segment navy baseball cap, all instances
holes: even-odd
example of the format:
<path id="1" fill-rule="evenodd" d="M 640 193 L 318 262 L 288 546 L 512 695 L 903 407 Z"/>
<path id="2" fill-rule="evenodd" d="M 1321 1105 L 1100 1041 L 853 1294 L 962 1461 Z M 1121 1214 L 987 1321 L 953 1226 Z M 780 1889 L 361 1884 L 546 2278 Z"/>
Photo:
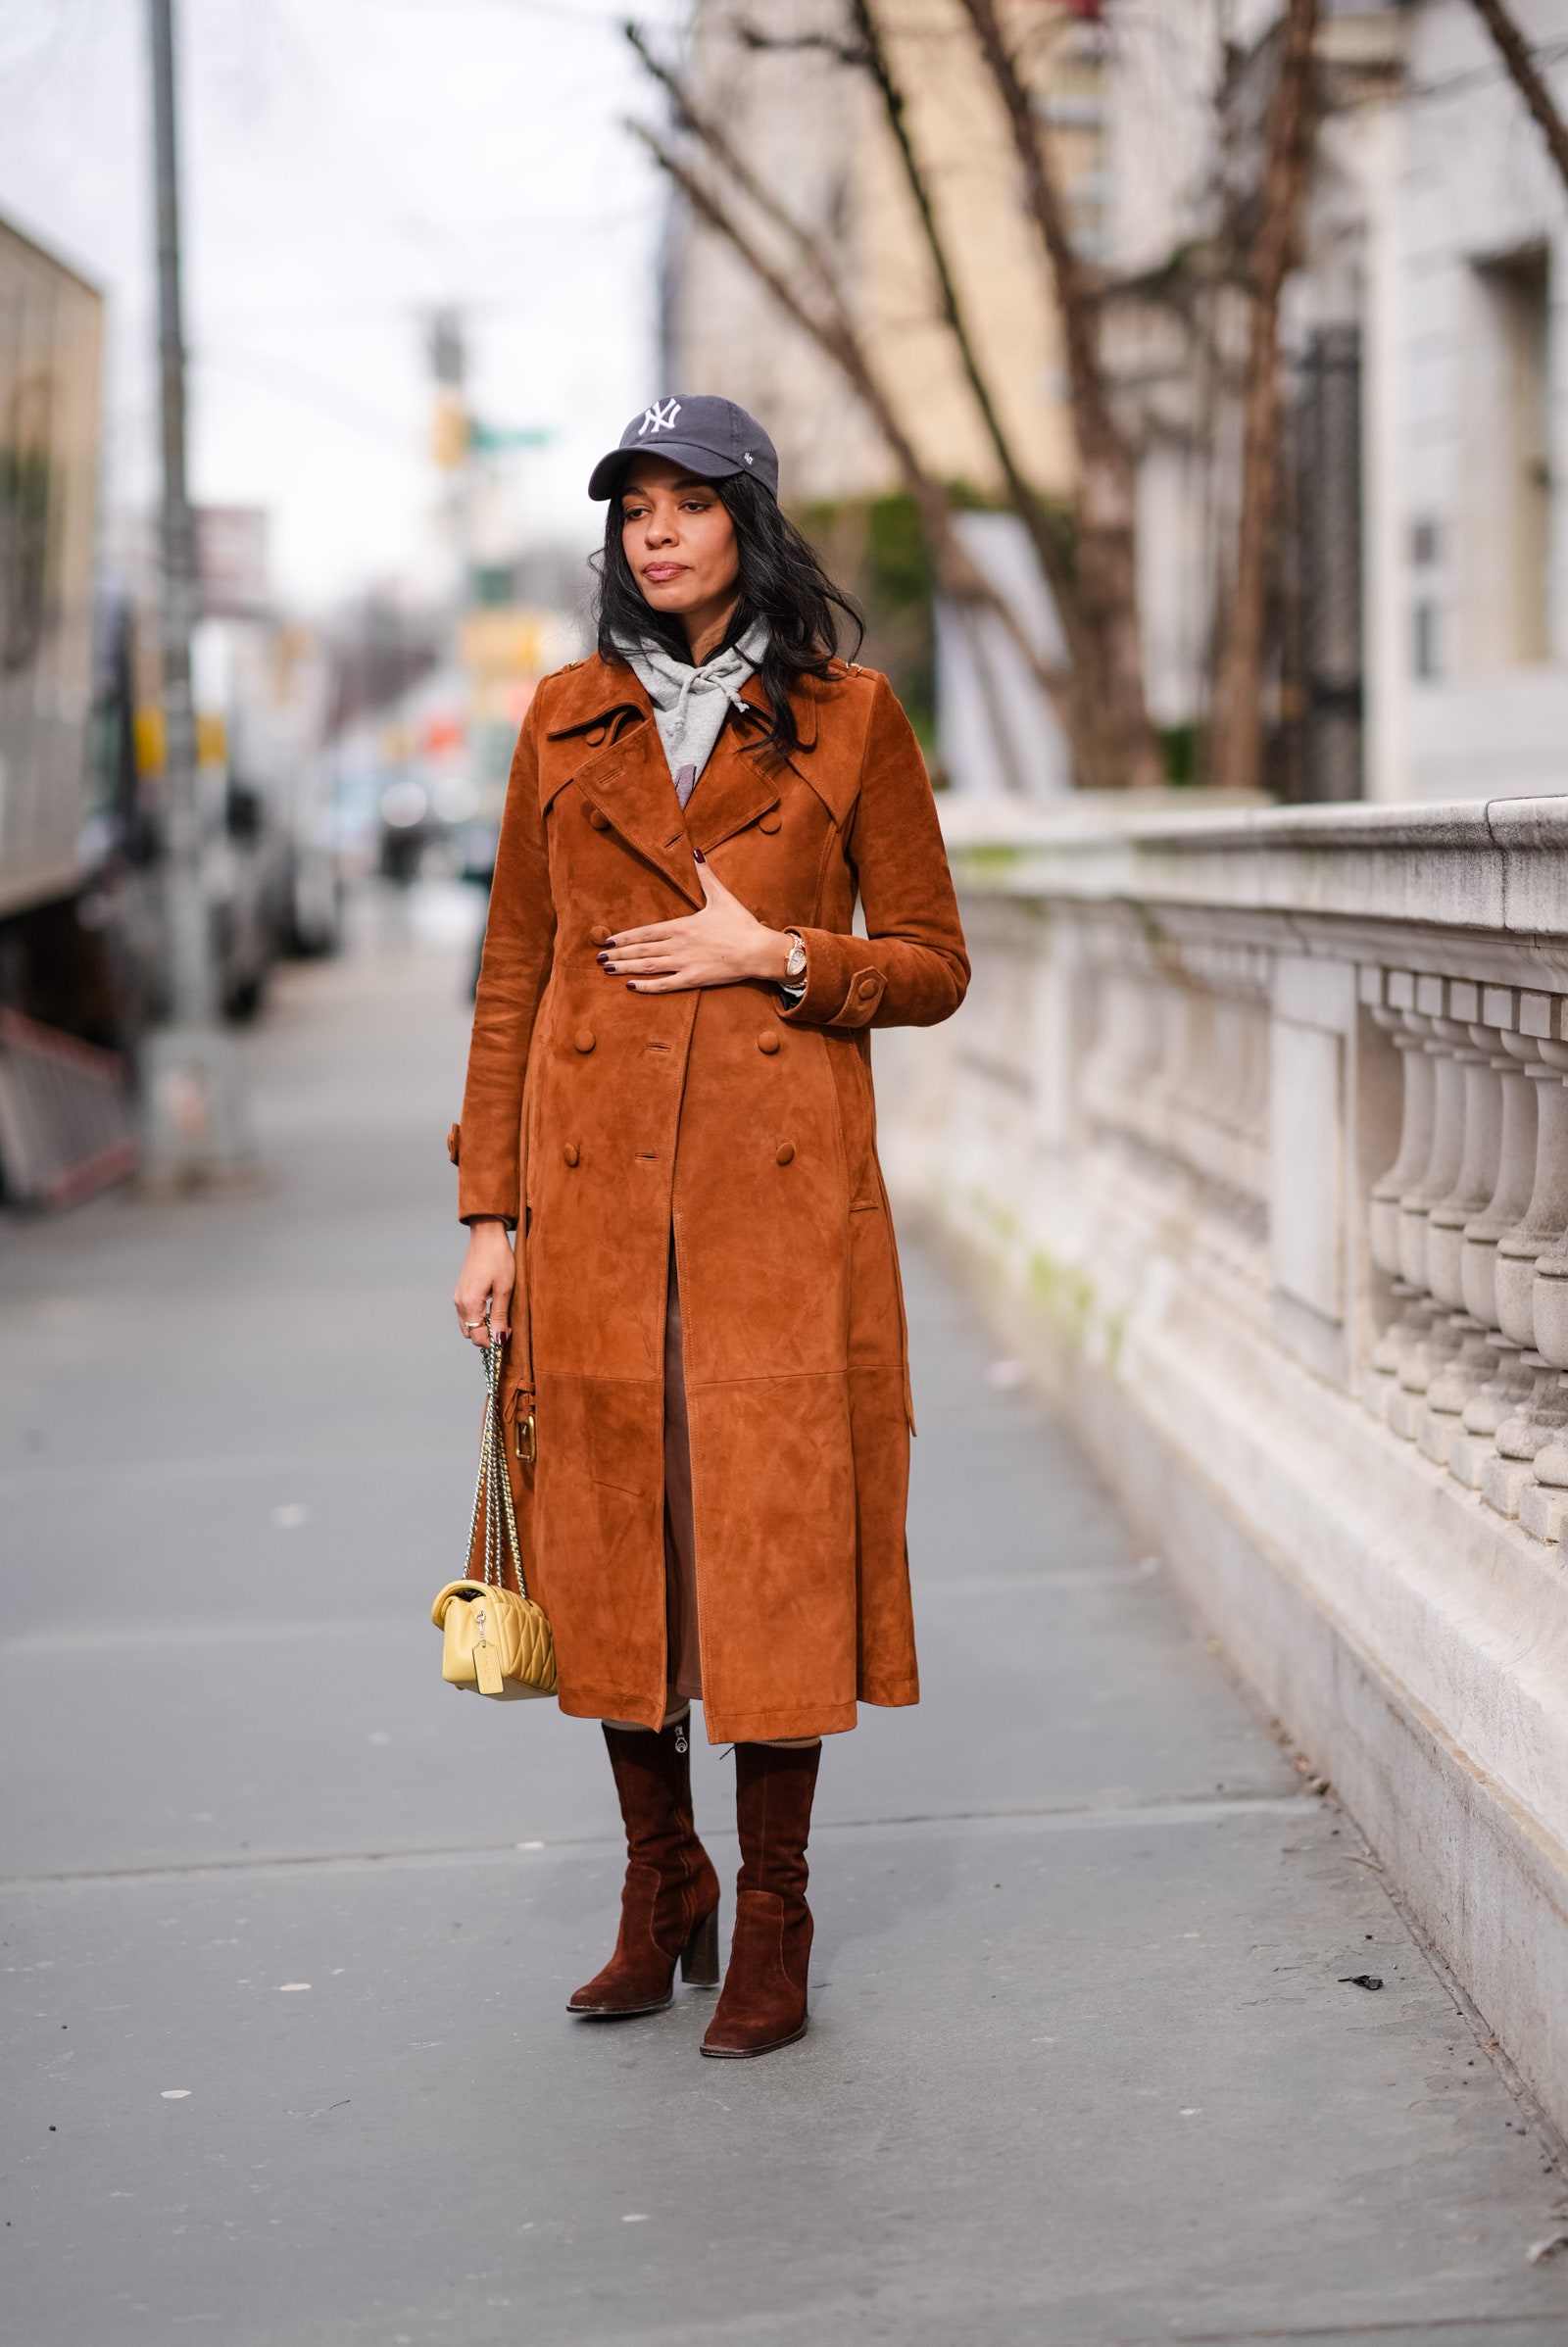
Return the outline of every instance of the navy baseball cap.
<path id="1" fill-rule="evenodd" d="M 672 395 L 654 401 L 627 424 L 616 449 L 603 457 L 594 467 L 588 490 L 590 498 L 602 502 L 615 496 L 630 461 L 648 453 L 688 467 L 698 477 L 713 480 L 745 472 L 760 480 L 776 499 L 778 488 L 778 459 L 774 445 L 762 426 L 737 403 L 713 395 Z"/>

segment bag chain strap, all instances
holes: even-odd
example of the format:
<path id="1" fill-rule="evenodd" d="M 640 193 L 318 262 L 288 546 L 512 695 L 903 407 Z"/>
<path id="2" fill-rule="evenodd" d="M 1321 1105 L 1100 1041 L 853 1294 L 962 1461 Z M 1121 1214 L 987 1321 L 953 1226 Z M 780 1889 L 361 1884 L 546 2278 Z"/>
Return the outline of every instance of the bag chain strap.
<path id="1" fill-rule="evenodd" d="M 484 1538 L 482 1569 L 485 1586 L 505 1587 L 503 1540 L 511 1555 L 519 1594 L 526 1598 L 521 1550 L 504 1453 L 504 1436 L 499 1386 L 504 1340 L 497 1336 L 484 1350 L 487 1394 L 481 1441 L 480 1464 L 468 1543 L 470 1565 L 483 1512 Z"/>

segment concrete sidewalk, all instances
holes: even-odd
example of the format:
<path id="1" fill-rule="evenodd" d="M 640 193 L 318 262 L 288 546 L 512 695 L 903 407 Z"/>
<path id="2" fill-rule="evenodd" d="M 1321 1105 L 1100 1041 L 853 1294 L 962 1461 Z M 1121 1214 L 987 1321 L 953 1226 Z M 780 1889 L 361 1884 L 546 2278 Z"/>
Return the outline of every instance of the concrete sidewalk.
<path id="1" fill-rule="evenodd" d="M 440 1144 L 461 1085 L 468 950 L 455 894 L 369 904 L 352 960 L 289 973 L 249 1052 L 269 1182 L 255 1197 L 172 1205 L 114 1197 L 53 1226 L 0 1225 L 0 1492 L 6 1601 L 0 1651 L 4 2170 L 0 2336 L 19 2347 L 140 2347 L 194 2335 L 237 2347 L 891 2341 L 899 2347 L 1149 2347 L 1168 2339 L 1410 2347 L 1564 2347 L 1568 2253 L 1531 2262 L 1564 2203 L 1553 2148 L 1402 1926 L 1350 1821 L 1307 1792 L 1062 1438 L 1026 1394 L 987 1382 L 988 1342 L 935 1262 L 906 1249 L 919 1437 L 910 1525 L 925 1701 L 828 1744 L 813 1847 L 813 2026 L 803 2046 L 753 2066 L 696 2058 L 710 2000 L 684 1990 L 666 2015 L 607 2029 L 569 2023 L 564 1999 L 608 1952 L 621 1863 L 612 1786 L 597 1731 L 545 1707 L 484 1707 L 442 1687 L 428 1601 L 461 1561 L 481 1379 L 451 1332 L 452 1183 Z M 732 1879 L 728 1759 L 698 1747 L 699 1821 Z"/>

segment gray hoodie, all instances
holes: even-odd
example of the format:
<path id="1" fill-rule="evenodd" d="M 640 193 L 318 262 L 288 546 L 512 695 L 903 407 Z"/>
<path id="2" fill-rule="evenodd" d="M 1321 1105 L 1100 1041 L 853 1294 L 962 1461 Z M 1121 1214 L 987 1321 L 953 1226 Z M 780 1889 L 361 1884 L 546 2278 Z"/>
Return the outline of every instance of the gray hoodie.
<path id="1" fill-rule="evenodd" d="M 635 645 L 617 639 L 617 647 L 649 694 L 680 805 L 685 807 L 719 737 L 730 706 L 742 707 L 741 689 L 760 663 L 768 640 L 767 622 L 759 619 L 737 644 L 719 652 L 698 667 L 677 659 L 661 645 L 646 639 Z"/>

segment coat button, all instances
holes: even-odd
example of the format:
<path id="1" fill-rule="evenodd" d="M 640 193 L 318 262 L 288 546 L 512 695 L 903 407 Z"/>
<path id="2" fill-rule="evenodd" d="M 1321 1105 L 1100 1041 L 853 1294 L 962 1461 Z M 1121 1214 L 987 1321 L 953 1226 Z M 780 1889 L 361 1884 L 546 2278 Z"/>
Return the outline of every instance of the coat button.
<path id="1" fill-rule="evenodd" d="M 777 1034 L 769 1030 L 762 1030 L 758 1037 L 758 1048 L 763 1054 L 770 1055 L 776 1054 L 780 1049 L 780 1041 Z"/>
<path id="2" fill-rule="evenodd" d="M 607 737 L 608 731 L 608 726 L 602 724 L 595 726 L 588 731 L 584 738 L 588 746 L 597 748 L 603 744 Z"/>
<path id="3" fill-rule="evenodd" d="M 795 1153 L 794 1146 L 786 1142 L 779 1145 L 775 1152 L 775 1163 L 781 1167 L 785 1167 L 793 1160 Z"/>
<path id="4" fill-rule="evenodd" d="M 595 806 L 590 805 L 585 807 L 586 818 L 591 827 L 601 832 L 610 829 L 610 819 Z"/>
<path id="5" fill-rule="evenodd" d="M 758 827 L 760 832 L 771 835 L 780 831 L 782 819 L 780 814 L 775 810 L 764 814 L 760 818 Z"/>
<path id="6" fill-rule="evenodd" d="M 857 991 L 860 1000 L 868 1001 L 874 997 L 877 991 L 877 982 L 874 976 L 867 974 L 858 981 Z"/>
<path id="7" fill-rule="evenodd" d="M 609 944 L 613 932 L 611 928 L 603 924 L 598 924 L 590 932 L 591 943 L 597 948 L 601 948 Z"/>
<path id="8" fill-rule="evenodd" d="M 595 1035 L 589 1028 L 578 1028 L 574 1036 L 575 1049 L 581 1054 L 587 1055 L 595 1049 Z"/>
<path id="9" fill-rule="evenodd" d="M 575 1168 L 579 1162 L 579 1149 L 575 1144 L 569 1143 L 564 1146 L 563 1153 L 564 1162 L 569 1168 Z"/>

